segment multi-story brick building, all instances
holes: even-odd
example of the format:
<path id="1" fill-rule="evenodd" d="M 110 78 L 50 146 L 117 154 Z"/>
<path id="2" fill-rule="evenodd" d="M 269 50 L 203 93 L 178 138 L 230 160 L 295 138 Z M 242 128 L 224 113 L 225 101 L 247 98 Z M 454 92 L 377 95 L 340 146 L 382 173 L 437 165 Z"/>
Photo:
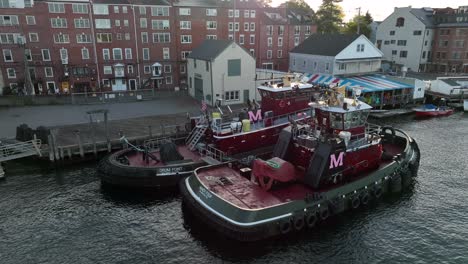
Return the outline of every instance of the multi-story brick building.
<path id="1" fill-rule="evenodd" d="M 447 8 L 439 9 L 434 12 L 434 21 L 436 25 L 434 37 L 433 56 L 433 62 L 434 62 L 432 70 L 440 72 L 463 73 L 468 73 L 468 6 L 462 6 L 457 9 Z"/>
<path id="2" fill-rule="evenodd" d="M 288 52 L 316 30 L 309 16 L 298 11 L 284 8 L 272 9 L 264 8 L 255 1 L 239 0 L 88 0 L 20 0 L 16 1 L 0 0 L 0 47 L 3 57 L 0 66 L 0 88 L 9 87 L 28 94 L 38 94 L 62 92 L 78 92 L 131 90 L 148 88 L 167 89 L 185 88 L 187 84 L 185 57 L 206 38 L 217 39 L 232 39 L 256 56 L 258 67 L 283 70 L 288 70 Z"/>

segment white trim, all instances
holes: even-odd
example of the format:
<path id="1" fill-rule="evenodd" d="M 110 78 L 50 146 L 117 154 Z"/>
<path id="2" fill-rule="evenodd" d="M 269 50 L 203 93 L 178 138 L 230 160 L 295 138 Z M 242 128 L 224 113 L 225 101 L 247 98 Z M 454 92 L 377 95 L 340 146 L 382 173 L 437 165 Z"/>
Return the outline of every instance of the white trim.
<path id="1" fill-rule="evenodd" d="M 187 188 L 187 189 L 193 198 L 206 209 L 208 210 L 217 216 L 235 225 L 247 227 L 248 226 L 253 226 L 261 224 L 278 220 L 284 218 L 293 216 L 292 215 L 292 213 L 289 213 L 282 215 L 253 222 L 247 223 L 242 223 L 229 218 L 223 215 L 215 210 L 209 206 L 195 194 L 188 182 L 188 181 L 190 177 L 189 177 L 185 179 L 185 184 Z"/>

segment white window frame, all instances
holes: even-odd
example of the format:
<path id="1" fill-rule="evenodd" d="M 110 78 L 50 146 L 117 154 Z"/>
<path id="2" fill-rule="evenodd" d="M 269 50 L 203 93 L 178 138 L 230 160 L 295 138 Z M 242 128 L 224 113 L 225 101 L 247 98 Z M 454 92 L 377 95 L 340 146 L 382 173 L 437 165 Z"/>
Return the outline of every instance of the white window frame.
<path id="1" fill-rule="evenodd" d="M 251 18 L 255 18 L 256 16 L 256 11 L 255 10 L 251 10 L 250 12 L 250 16 Z"/>
<path id="2" fill-rule="evenodd" d="M 267 59 L 272 59 L 272 50 L 267 50 Z"/>
<path id="3" fill-rule="evenodd" d="M 39 37 L 38 33 L 32 32 L 28 34 L 29 36 L 29 42 L 39 42 Z"/>
<path id="4" fill-rule="evenodd" d="M 142 51 L 142 57 L 144 61 L 149 61 L 150 59 L 150 49 L 148 48 L 143 48 Z"/>
<path id="5" fill-rule="evenodd" d="M 206 29 L 209 30 L 216 30 L 217 28 L 217 21 L 206 21 Z"/>
<path id="6" fill-rule="evenodd" d="M 280 50 L 277 50 L 277 58 L 283 58 L 283 52 L 280 48 Z"/>
<path id="7" fill-rule="evenodd" d="M 103 74 L 106 75 L 112 75 L 113 71 L 112 66 L 103 66 Z"/>
<path id="8" fill-rule="evenodd" d="M 126 40 L 130 40 L 131 39 L 130 34 L 131 33 L 126 32 L 128 33 L 124 33 L 124 39 Z"/>
<path id="9" fill-rule="evenodd" d="M 172 76 L 166 76 L 165 79 L 166 84 L 172 84 L 173 83 L 172 80 Z"/>
<path id="10" fill-rule="evenodd" d="M 16 72 L 15 68 L 8 68 L 6 69 L 7 73 L 7 77 L 8 79 L 12 79 L 16 78 Z M 9 74 L 12 73 L 13 73 L 13 75 Z"/>
<path id="11" fill-rule="evenodd" d="M 113 48 L 112 51 L 112 56 L 113 60 L 123 60 L 123 56 L 122 49 L 120 48 Z"/>
<path id="12" fill-rule="evenodd" d="M 3 56 L 4 62 L 12 62 L 14 61 L 13 57 L 13 53 L 12 53 L 11 49 L 3 49 Z M 7 60 L 7 55 L 12 59 Z"/>
<path id="13" fill-rule="evenodd" d="M 26 19 L 27 25 L 36 25 L 36 23 L 35 16 L 31 16 L 30 15 L 26 16 Z"/>
<path id="14" fill-rule="evenodd" d="M 66 28 L 68 27 L 68 23 L 66 18 L 62 18 L 56 17 L 58 18 L 51 18 L 50 20 L 52 29 L 53 28 Z"/>
<path id="15" fill-rule="evenodd" d="M 149 39 L 148 32 L 141 32 L 141 37 L 142 43 L 148 43 L 149 41 Z"/>
<path id="16" fill-rule="evenodd" d="M 207 8 L 206 11 L 206 16 L 217 16 L 217 9 L 213 8 Z"/>
<path id="17" fill-rule="evenodd" d="M 70 39 L 68 34 L 64 34 L 60 33 L 61 34 L 55 34 L 53 35 L 54 41 L 54 43 L 58 43 L 65 44 L 70 43 Z"/>
<path id="18" fill-rule="evenodd" d="M 51 57 L 50 50 L 48 49 L 41 49 L 42 60 L 45 61 L 51 61 Z M 47 54 L 47 56 L 44 55 Z M 47 57 L 49 58 L 46 58 Z"/>
<path id="19" fill-rule="evenodd" d="M 85 18 L 75 18 L 74 21 L 74 27 L 77 28 L 90 28 L 90 23 L 89 19 Z"/>
<path id="20" fill-rule="evenodd" d="M 185 74 L 186 72 L 186 66 L 183 64 L 181 64 L 180 67 L 180 72 L 181 74 Z"/>
<path id="21" fill-rule="evenodd" d="M 105 48 L 103 50 L 102 48 L 103 60 L 105 61 L 109 61 L 111 59 L 110 50 L 111 49 Z"/>
<path id="22" fill-rule="evenodd" d="M 72 12 L 76 14 L 88 14 L 89 10 L 88 9 L 88 4 L 73 3 L 72 6 Z"/>
<path id="23" fill-rule="evenodd" d="M 133 65 L 127 65 L 127 73 L 130 74 L 134 74 L 134 69 Z"/>
<path id="24" fill-rule="evenodd" d="M 110 29 L 112 28 L 111 21 L 110 19 L 95 19 L 95 28 L 98 29 Z"/>
<path id="25" fill-rule="evenodd" d="M 91 59 L 90 58 L 89 49 L 88 49 L 85 47 L 84 46 L 81 50 L 82 59 L 85 60 Z"/>
<path id="26" fill-rule="evenodd" d="M 170 59 L 170 48 L 168 47 L 164 47 L 163 50 L 163 59 L 166 60 Z"/>
<path id="27" fill-rule="evenodd" d="M 49 78 L 54 77 L 53 68 L 51 67 L 44 67 L 44 71 L 45 77 Z"/>
<path id="28" fill-rule="evenodd" d="M 255 22 L 251 22 L 250 25 L 250 31 L 255 31 L 256 26 Z"/>
<path id="29" fill-rule="evenodd" d="M 144 74 L 150 74 L 151 72 L 151 66 L 149 65 L 144 65 Z"/>
<path id="30" fill-rule="evenodd" d="M 180 21 L 180 29 L 183 30 L 190 30 L 191 28 L 191 21 Z"/>
<path id="31" fill-rule="evenodd" d="M 250 11 L 248 10 L 244 10 L 244 18 L 250 18 Z"/>
<path id="32" fill-rule="evenodd" d="M 168 65 L 164 65 L 164 73 L 171 73 L 172 71 L 172 67 L 169 63 Z"/>
<path id="33" fill-rule="evenodd" d="M 240 34 L 239 37 L 239 44 L 243 45 L 245 41 L 245 36 L 242 34 Z"/>
<path id="34" fill-rule="evenodd" d="M 282 47 L 283 45 L 283 38 L 282 37 L 278 37 L 278 47 Z"/>
<path id="35" fill-rule="evenodd" d="M 125 58 L 126 60 L 130 60 L 133 59 L 132 50 L 131 48 L 125 48 Z"/>
<path id="36" fill-rule="evenodd" d="M 120 11 L 119 6 L 113 6 L 113 12 L 116 14 L 120 13 Z"/>
<path id="37" fill-rule="evenodd" d="M 249 37 L 249 44 L 253 45 L 254 43 L 255 45 L 255 35 L 251 34 Z"/>
<path id="38" fill-rule="evenodd" d="M 250 27 L 250 26 L 249 22 L 244 22 L 244 31 L 249 31 Z"/>
<path id="39" fill-rule="evenodd" d="M 181 43 L 184 44 L 188 44 L 192 43 L 192 35 L 181 35 Z"/>
<path id="40" fill-rule="evenodd" d="M 48 3 L 48 9 L 49 13 L 65 13 L 65 7 L 64 3 Z"/>
<path id="41" fill-rule="evenodd" d="M 147 28 L 148 26 L 147 18 L 140 18 L 140 28 Z"/>
<path id="42" fill-rule="evenodd" d="M 191 9 L 189 8 L 179 8 L 179 15 L 182 16 L 190 16 L 191 14 Z"/>

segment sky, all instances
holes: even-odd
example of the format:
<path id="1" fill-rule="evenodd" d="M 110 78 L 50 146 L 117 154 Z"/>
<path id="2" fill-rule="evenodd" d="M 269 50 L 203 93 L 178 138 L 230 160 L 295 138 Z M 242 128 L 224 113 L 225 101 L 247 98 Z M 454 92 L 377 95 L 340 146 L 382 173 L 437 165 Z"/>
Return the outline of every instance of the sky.
<path id="1" fill-rule="evenodd" d="M 382 21 L 394 11 L 394 7 L 399 7 L 412 6 L 413 8 L 426 7 L 440 8 L 441 7 L 456 7 L 464 5 L 468 5 L 468 0 L 443 0 L 445 1 L 437 0 L 389 0 L 342 0 L 344 1 L 340 4 L 343 8 L 345 15 L 345 21 L 347 21 L 357 14 L 356 8 L 361 7 L 361 11 L 364 15 L 365 11 L 369 11 L 376 21 Z M 322 2 L 321 0 L 305 0 L 316 12 Z M 285 0 L 272 0 L 273 6 L 276 6 L 287 1 Z"/>

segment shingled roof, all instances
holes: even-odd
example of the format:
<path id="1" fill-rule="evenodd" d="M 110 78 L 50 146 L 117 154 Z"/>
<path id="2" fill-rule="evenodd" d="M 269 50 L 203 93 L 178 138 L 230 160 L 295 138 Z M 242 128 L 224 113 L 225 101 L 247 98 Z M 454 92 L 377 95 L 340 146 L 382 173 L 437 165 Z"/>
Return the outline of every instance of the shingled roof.
<path id="1" fill-rule="evenodd" d="M 214 59 L 219 55 L 228 47 L 234 42 L 231 40 L 216 40 L 208 39 L 204 41 L 204 42 L 194 49 L 192 51 L 188 57 L 190 58 L 210 61 Z"/>
<path id="2" fill-rule="evenodd" d="M 335 56 L 343 50 L 360 36 L 356 34 L 351 35 L 337 34 L 313 34 L 302 43 L 293 49 L 290 53 L 296 53 L 316 55 L 329 56 Z"/>

